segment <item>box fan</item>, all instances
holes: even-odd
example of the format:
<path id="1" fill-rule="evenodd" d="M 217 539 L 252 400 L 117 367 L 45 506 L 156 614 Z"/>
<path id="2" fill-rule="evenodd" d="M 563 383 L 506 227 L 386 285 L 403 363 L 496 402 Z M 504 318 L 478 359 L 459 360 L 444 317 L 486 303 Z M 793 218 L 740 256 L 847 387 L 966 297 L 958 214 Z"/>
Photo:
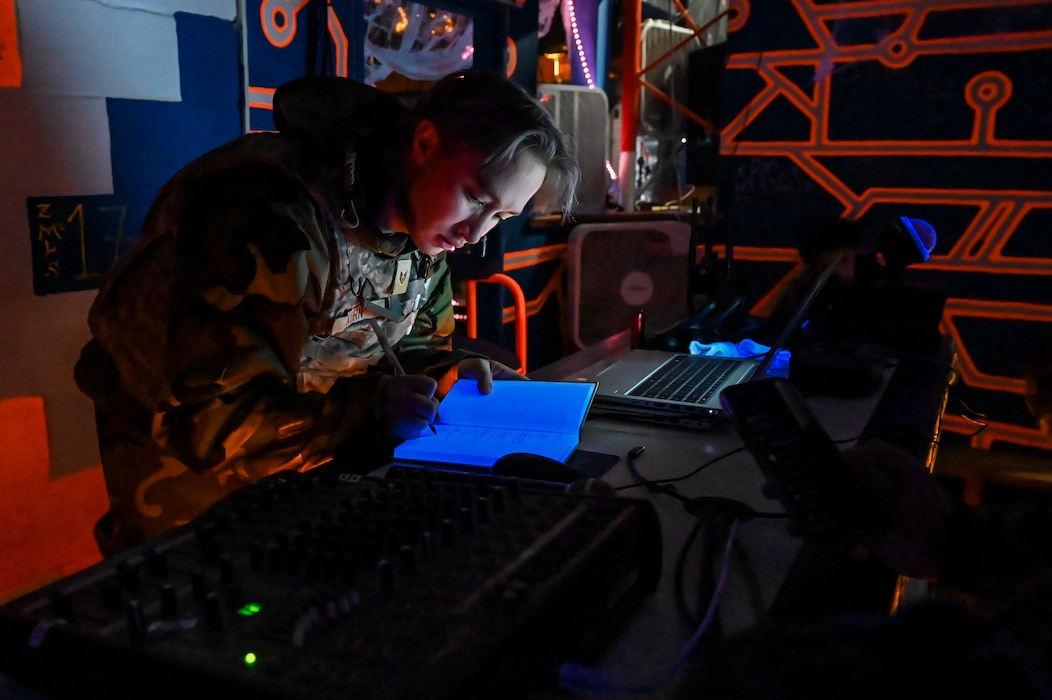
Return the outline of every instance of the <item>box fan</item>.
<path id="1" fill-rule="evenodd" d="M 690 225 L 682 222 L 651 221 L 602 224 L 584 224 L 573 227 L 568 238 L 568 270 L 567 285 L 569 325 L 574 343 L 580 348 L 587 347 L 630 328 L 638 311 L 644 311 L 646 336 L 652 336 L 668 330 L 688 317 L 688 265 L 693 262 L 693 256 L 687 256 L 690 245 Z"/>
<path id="2" fill-rule="evenodd" d="M 611 184 L 607 169 L 609 140 L 609 107 L 607 97 L 603 90 L 573 85 L 545 84 L 538 84 L 538 95 L 541 102 L 551 113 L 557 127 L 566 137 L 569 150 L 581 166 L 581 179 L 577 191 L 576 213 L 601 211 L 606 208 L 607 192 Z M 533 213 L 549 213 L 536 208 Z"/>

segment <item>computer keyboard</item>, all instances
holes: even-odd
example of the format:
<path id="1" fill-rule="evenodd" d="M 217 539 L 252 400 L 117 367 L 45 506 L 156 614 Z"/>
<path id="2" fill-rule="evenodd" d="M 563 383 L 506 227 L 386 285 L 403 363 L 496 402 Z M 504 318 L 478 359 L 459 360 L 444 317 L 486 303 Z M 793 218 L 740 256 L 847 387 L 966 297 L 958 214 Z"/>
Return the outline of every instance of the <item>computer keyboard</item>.
<path id="1" fill-rule="evenodd" d="M 690 355 L 685 354 L 674 358 L 626 393 L 630 396 L 665 399 L 693 403 L 703 403 L 709 399 L 718 387 L 721 381 L 731 374 L 743 362 L 738 358 L 731 358 Z"/>

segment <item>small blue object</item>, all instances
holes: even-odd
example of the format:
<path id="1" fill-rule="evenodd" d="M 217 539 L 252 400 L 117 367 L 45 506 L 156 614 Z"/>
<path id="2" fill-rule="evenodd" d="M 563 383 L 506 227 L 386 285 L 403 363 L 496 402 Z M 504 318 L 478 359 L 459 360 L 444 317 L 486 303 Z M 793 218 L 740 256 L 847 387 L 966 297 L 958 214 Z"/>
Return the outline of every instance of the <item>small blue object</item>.
<path id="1" fill-rule="evenodd" d="M 917 248 L 917 252 L 921 257 L 921 262 L 927 261 L 937 242 L 937 237 L 934 228 L 927 221 L 920 219 L 901 216 L 900 220 L 911 237 Z"/>
<path id="2" fill-rule="evenodd" d="M 744 339 L 736 343 L 721 341 L 710 343 L 701 343 L 697 341 L 690 341 L 689 350 L 691 354 L 723 357 L 762 358 L 771 348 L 748 339 Z M 776 354 L 774 360 L 768 370 L 768 375 L 787 371 L 791 354 L 788 350 L 779 350 Z"/>

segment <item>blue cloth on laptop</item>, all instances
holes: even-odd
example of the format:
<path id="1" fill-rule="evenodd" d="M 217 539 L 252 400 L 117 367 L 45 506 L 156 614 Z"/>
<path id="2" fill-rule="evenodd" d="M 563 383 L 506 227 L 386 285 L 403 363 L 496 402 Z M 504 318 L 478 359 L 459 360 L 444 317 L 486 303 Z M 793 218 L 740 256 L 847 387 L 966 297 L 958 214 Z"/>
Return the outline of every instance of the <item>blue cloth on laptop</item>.
<path id="1" fill-rule="evenodd" d="M 710 343 L 701 343 L 697 341 L 691 341 L 689 345 L 689 352 L 694 355 L 701 355 L 727 357 L 758 358 L 762 357 L 771 348 L 748 339 L 744 339 L 736 343 L 721 341 Z M 767 373 L 771 374 L 788 371 L 789 361 L 791 354 L 788 350 L 779 350 Z"/>

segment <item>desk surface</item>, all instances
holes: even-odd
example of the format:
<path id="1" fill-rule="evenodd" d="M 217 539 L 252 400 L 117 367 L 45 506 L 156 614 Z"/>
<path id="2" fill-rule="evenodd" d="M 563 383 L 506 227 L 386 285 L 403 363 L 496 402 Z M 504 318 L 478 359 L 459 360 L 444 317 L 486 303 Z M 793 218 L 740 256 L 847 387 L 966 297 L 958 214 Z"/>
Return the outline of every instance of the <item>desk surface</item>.
<path id="1" fill-rule="evenodd" d="M 580 449 L 617 456 L 619 460 L 603 478 L 622 493 L 651 501 L 659 514 L 663 551 L 662 573 L 657 587 L 606 650 L 594 670 L 617 687 L 647 685 L 660 677 L 678 655 L 697 628 L 688 618 L 701 619 L 714 572 L 720 569 L 727 536 L 719 527 L 710 524 L 702 533 L 695 532 L 699 521 L 675 498 L 636 487 L 625 456 L 632 448 L 645 447 L 634 462 L 641 475 L 651 480 L 676 479 L 673 486 L 686 497 L 711 496 L 734 499 L 763 512 L 778 512 L 781 507 L 761 494 L 762 474 L 729 422 L 717 422 L 711 430 L 699 431 L 606 418 L 590 418 L 583 426 Z M 891 571 L 848 562 L 786 534 L 784 518 L 758 518 L 739 524 L 714 631 L 727 637 L 749 631 L 766 618 L 808 617 L 847 611 L 883 612 L 889 610 L 896 581 Z M 946 386 L 935 363 L 911 368 L 906 381 L 895 381 L 900 371 L 890 372 L 881 393 L 864 399 L 811 398 L 809 402 L 833 439 L 847 444 L 872 426 L 874 415 L 901 417 L 916 430 L 902 432 L 911 442 L 926 431 L 927 442 L 914 442 L 922 448 L 933 443 Z M 536 379 L 567 379 L 607 362 L 627 349 L 626 338 L 614 338 L 602 346 L 585 350 L 531 374 Z M 691 698 L 699 667 L 691 666 L 647 693 L 611 693 L 605 697 Z M 39 699 L 49 697 L 0 674 L 0 696 Z M 917 383 L 921 375 L 931 378 L 930 383 Z M 910 411 L 899 411 L 898 403 L 910 406 Z"/>
<path id="2" fill-rule="evenodd" d="M 695 618 L 702 618 L 697 602 L 712 585 L 703 574 L 702 542 L 691 539 L 697 521 L 674 497 L 629 486 L 635 483 L 625 456 L 633 447 L 646 447 L 634 462 L 640 474 L 647 479 L 676 479 L 675 488 L 685 496 L 716 496 L 738 500 L 761 512 L 780 512 L 780 505 L 762 495 L 763 476 L 730 422 L 719 419 L 710 431 L 697 431 L 604 417 L 587 419 L 583 428 L 580 449 L 619 456 L 619 462 L 603 477 L 622 493 L 652 500 L 661 518 L 664 553 L 662 577 L 656 590 L 605 655 L 597 670 L 618 684 L 640 684 L 658 676 L 678 654 L 694 632 L 676 606 L 677 586 L 681 586 Z M 848 612 L 880 613 L 891 610 L 901 582 L 892 572 L 878 565 L 854 563 L 787 534 L 783 518 L 757 518 L 738 525 L 735 548 L 719 606 L 718 627 L 723 636 L 753 629 L 766 616 L 805 617 Z M 948 363 L 913 359 L 888 370 L 883 388 L 872 396 L 859 399 L 811 397 L 807 400 L 833 440 L 848 448 L 861 435 L 896 427 L 903 447 L 930 460 L 948 385 Z M 562 380 L 592 375 L 629 349 L 625 333 L 531 373 L 533 379 Z M 687 697 L 691 691 L 674 679 L 645 697 Z M 717 562 L 722 560 L 723 541 L 709 542 L 707 550 L 719 549 Z M 880 419 L 885 425 L 875 425 L 871 419 Z M 682 556 L 683 573 L 677 580 Z M 896 425 L 899 418 L 910 425 Z"/>

